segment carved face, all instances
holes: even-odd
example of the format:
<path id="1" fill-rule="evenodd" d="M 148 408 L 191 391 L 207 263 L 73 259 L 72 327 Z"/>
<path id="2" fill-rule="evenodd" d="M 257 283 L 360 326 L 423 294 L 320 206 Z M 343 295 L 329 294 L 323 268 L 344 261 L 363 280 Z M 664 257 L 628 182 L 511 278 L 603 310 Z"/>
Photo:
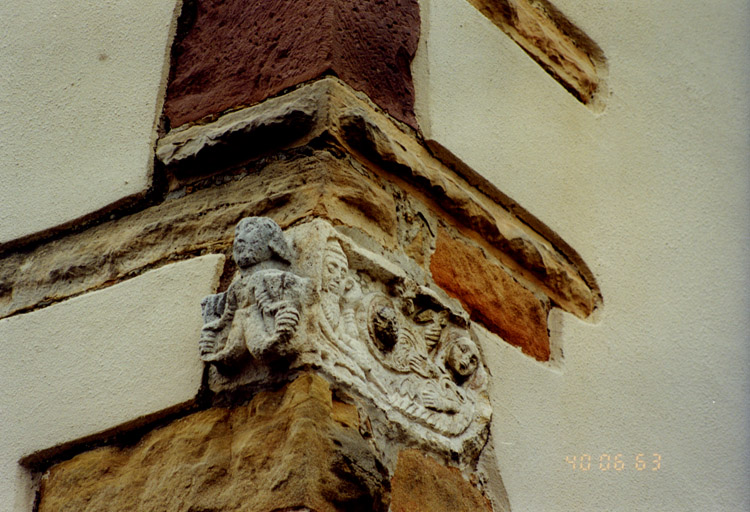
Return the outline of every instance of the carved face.
<path id="1" fill-rule="evenodd" d="M 477 348 L 473 341 L 468 336 L 462 336 L 456 341 L 450 349 L 448 356 L 446 360 L 446 364 L 451 371 L 458 376 L 465 378 L 470 376 L 477 370 L 479 363 L 479 353 Z"/>
<path id="2" fill-rule="evenodd" d="M 234 259 L 238 267 L 242 268 L 246 268 L 261 262 L 272 259 L 273 253 L 267 242 L 267 236 L 264 236 L 267 229 L 263 229 L 263 225 L 257 224 L 251 225 L 246 228 L 241 230 L 236 234 L 233 246 L 233 253 Z"/>
<path id="3" fill-rule="evenodd" d="M 388 305 L 381 304 L 374 309 L 371 319 L 374 337 L 384 349 L 389 350 L 394 347 L 398 340 L 398 321 L 395 310 Z"/>
<path id="4" fill-rule="evenodd" d="M 345 259 L 341 255 L 329 252 L 324 257 L 322 281 L 322 290 L 338 295 L 342 295 L 344 291 L 343 284 L 348 272 L 348 265 Z"/>

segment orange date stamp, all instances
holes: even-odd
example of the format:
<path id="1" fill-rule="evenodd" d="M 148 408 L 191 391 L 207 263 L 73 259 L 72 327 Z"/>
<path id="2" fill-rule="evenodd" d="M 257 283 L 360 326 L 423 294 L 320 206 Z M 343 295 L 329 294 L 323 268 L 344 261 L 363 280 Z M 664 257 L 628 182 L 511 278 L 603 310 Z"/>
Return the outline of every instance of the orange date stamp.
<path id="1" fill-rule="evenodd" d="M 633 455 L 602 453 L 598 456 L 585 453 L 578 455 L 570 455 L 565 457 L 565 462 L 570 465 L 572 470 L 584 472 L 591 471 L 598 471 L 605 472 L 609 471 L 620 472 L 629 470 L 632 471 L 651 471 L 653 472 L 662 470 L 662 455 L 658 453 L 640 453 Z"/>

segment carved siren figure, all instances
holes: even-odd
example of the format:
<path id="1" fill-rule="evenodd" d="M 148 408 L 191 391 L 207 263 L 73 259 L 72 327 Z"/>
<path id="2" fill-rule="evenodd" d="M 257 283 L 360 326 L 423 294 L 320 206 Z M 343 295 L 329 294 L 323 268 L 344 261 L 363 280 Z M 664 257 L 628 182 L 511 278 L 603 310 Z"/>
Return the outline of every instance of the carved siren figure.
<path id="1" fill-rule="evenodd" d="M 306 286 L 306 280 L 284 269 L 288 267 L 292 257 L 291 251 L 279 226 L 267 217 L 250 217 L 242 220 L 236 227 L 233 254 L 239 273 L 226 292 L 206 297 L 202 302 L 204 323 L 199 344 L 201 357 L 204 361 L 215 364 L 220 371 L 229 369 L 245 360 L 248 355 L 258 358 L 284 354 L 288 351 L 286 346 L 296 331 L 300 317 L 300 299 Z"/>

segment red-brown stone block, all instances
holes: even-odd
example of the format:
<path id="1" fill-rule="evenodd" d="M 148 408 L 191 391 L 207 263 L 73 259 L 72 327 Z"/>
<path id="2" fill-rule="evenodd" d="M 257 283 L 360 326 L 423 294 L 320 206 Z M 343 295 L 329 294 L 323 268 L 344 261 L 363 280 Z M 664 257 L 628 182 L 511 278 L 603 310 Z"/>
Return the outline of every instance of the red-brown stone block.
<path id="1" fill-rule="evenodd" d="M 417 127 L 413 109 L 414 95 L 410 64 L 416 50 L 420 26 L 418 0 L 227 0 L 196 0 L 184 4 L 181 26 L 175 42 L 172 66 L 164 111 L 173 127 L 230 109 L 252 104 L 279 93 L 285 89 L 326 74 L 334 74 L 354 88 L 363 92 L 393 117 Z"/>
<path id="2" fill-rule="evenodd" d="M 480 491 L 465 480 L 459 470 L 445 466 L 416 450 L 406 450 L 399 454 L 395 471 L 391 481 L 392 500 L 390 508 L 391 512 L 493 512 L 490 504 Z"/>
<path id="3" fill-rule="evenodd" d="M 523 352 L 542 361 L 548 360 L 550 355 L 549 338 L 547 328 L 547 306 L 529 290 L 520 284 L 497 264 L 489 260 L 479 248 L 452 236 L 442 228 L 437 236 L 436 249 L 431 259 L 430 268 L 434 281 L 451 295 L 459 300 L 469 312 L 472 319 L 479 322 L 509 343 L 521 348 Z"/>

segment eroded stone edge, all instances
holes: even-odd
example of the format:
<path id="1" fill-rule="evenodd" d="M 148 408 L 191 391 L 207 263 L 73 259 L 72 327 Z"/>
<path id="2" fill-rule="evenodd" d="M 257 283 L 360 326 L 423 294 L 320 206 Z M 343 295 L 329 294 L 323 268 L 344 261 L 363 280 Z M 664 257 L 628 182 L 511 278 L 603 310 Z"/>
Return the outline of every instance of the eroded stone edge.
<path id="1" fill-rule="evenodd" d="M 232 226 L 243 216 L 269 214 L 285 227 L 307 216 L 320 216 L 348 226 L 370 223 L 377 242 L 389 248 L 396 244 L 392 217 L 386 214 L 392 198 L 378 195 L 379 187 L 372 187 L 373 196 L 364 210 L 361 205 L 346 211 L 351 198 L 347 188 L 368 186 L 366 180 L 348 179 L 346 188 L 325 176 L 330 165 L 353 173 L 352 156 L 368 169 L 426 202 L 430 207 L 448 214 L 457 229 L 480 245 L 488 248 L 504 265 L 550 297 L 560 307 L 585 319 L 601 302 L 601 296 L 589 269 L 570 263 L 568 254 L 517 218 L 517 207 L 511 212 L 433 156 L 405 127 L 400 127 L 377 109 L 360 93 L 355 92 L 335 79 L 327 78 L 294 91 L 299 104 L 285 107 L 288 98 L 279 98 L 272 104 L 244 109 L 222 123 L 190 127 L 175 131 L 159 143 L 165 155 L 175 148 L 188 162 L 207 148 L 203 141 L 223 139 L 221 126 L 248 131 L 249 135 L 265 123 L 283 123 L 289 113 L 305 112 L 313 121 L 311 135 L 297 142 L 303 146 L 314 136 L 333 135 L 349 154 L 344 160 L 320 149 L 303 167 L 317 177 L 313 180 L 299 179 L 300 173 L 288 159 L 266 162 L 240 175 L 224 177 L 224 184 L 206 188 L 109 222 L 0 258 L 0 317 L 17 314 L 130 278 L 164 263 L 211 252 L 226 252 L 231 242 Z M 325 194 L 335 202 L 317 200 Z"/>
<path id="2" fill-rule="evenodd" d="M 602 112 L 608 88 L 606 82 L 608 74 L 606 57 L 600 47 L 561 13 L 555 6 L 546 0 L 466 0 L 512 39 L 532 58 L 580 101 L 596 112 Z"/>
<path id="3" fill-rule="evenodd" d="M 201 154 L 218 140 L 231 136 L 239 131 L 248 134 L 262 126 L 283 123 L 284 116 L 316 105 L 318 109 L 313 136 L 320 136 L 326 131 L 363 161 L 370 162 L 384 171 L 413 184 L 474 235 L 475 239 L 494 248 L 501 261 L 530 281 L 535 283 L 561 307 L 581 318 L 587 318 L 602 303 L 601 294 L 591 272 L 571 262 L 581 260 L 577 254 L 568 255 L 538 231 L 530 227 L 484 192 L 478 190 L 452 169 L 434 156 L 407 126 L 399 124 L 383 113 L 366 98 L 335 78 L 326 78 L 303 86 L 284 96 L 273 99 L 273 105 L 261 104 L 235 112 L 210 124 L 187 127 L 165 136 L 158 144 L 157 153 L 164 163 L 202 159 Z M 212 144 L 201 144 L 204 138 Z"/>
<path id="4" fill-rule="evenodd" d="M 374 187 L 353 168 L 327 152 L 321 151 L 311 156 L 270 162 L 246 176 L 240 176 L 221 185 L 202 189 L 72 235 L 51 241 L 29 251 L 10 254 L 0 259 L 0 318 L 28 311 L 120 282 L 167 263 L 209 253 L 224 253 L 230 249 L 235 224 L 243 217 L 255 215 L 270 215 L 284 228 L 306 217 L 319 216 L 343 224 L 364 226 L 380 246 L 393 247 L 396 242 L 393 197 L 384 190 Z M 360 210 L 349 206 L 355 197 L 361 203 Z"/>

